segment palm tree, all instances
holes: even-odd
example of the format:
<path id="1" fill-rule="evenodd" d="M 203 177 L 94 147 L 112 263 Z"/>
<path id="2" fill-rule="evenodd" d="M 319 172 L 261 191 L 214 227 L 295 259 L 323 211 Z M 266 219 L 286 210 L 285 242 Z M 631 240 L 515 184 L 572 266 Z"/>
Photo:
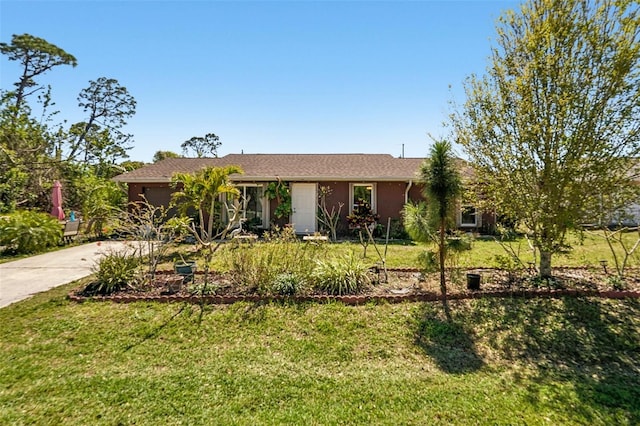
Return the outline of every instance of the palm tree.
<path id="1" fill-rule="evenodd" d="M 430 222 L 438 231 L 434 233 L 422 231 L 424 236 L 431 235 L 438 245 L 438 249 L 440 268 L 440 290 L 445 300 L 447 296 L 447 288 L 445 278 L 444 262 L 446 258 L 447 245 L 446 236 L 447 225 L 452 221 L 455 211 L 457 200 L 462 192 L 462 185 L 459 173 L 455 163 L 455 158 L 452 153 L 450 143 L 446 141 L 437 141 L 431 148 L 429 157 L 420 168 L 420 179 L 424 185 L 424 194 L 427 199 L 429 210 L 421 209 L 414 210 L 422 213 L 426 217 L 422 220 L 423 228 L 426 228 L 425 224 Z"/>
<path id="2" fill-rule="evenodd" d="M 172 203 L 177 206 L 184 215 L 188 209 L 193 208 L 198 212 L 200 223 L 200 231 L 199 236 L 202 242 L 210 242 L 213 238 L 213 228 L 216 202 L 220 194 L 232 194 L 238 196 L 239 192 L 235 186 L 229 181 L 229 175 L 237 173 L 243 173 L 242 169 L 238 166 L 227 166 L 225 167 L 206 167 L 193 174 L 187 173 L 175 173 L 172 177 L 172 182 L 175 188 L 180 182 L 182 185 L 181 189 L 172 194 Z M 205 229 L 205 214 L 207 217 L 207 224 Z"/>

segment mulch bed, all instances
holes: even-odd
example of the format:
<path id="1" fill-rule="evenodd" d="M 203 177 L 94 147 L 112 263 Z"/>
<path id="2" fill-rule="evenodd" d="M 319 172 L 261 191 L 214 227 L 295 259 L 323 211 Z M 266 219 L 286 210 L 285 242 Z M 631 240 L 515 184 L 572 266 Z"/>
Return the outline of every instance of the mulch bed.
<path id="1" fill-rule="evenodd" d="M 385 283 L 383 271 L 372 271 L 373 283 L 357 295 L 336 296 L 318 293 L 289 296 L 260 295 L 253 289 L 234 286 L 228 276 L 217 272 L 210 273 L 209 279 L 216 291 L 204 296 L 194 293 L 193 283 L 184 284 L 179 291 L 168 291 L 167 279 L 172 275 L 174 271 L 162 271 L 158 273 L 158 279 L 139 288 L 129 288 L 108 296 L 88 296 L 83 293 L 84 288 L 75 290 L 68 295 L 70 299 L 77 302 L 92 300 L 124 303 L 144 301 L 205 303 L 210 304 L 229 304 L 242 301 L 258 302 L 263 301 L 327 302 L 338 301 L 350 305 L 383 302 L 395 303 L 409 301 L 434 301 L 441 300 L 438 273 L 424 275 L 414 269 L 388 269 L 388 278 Z M 640 269 L 629 270 L 623 289 L 615 288 L 614 282 L 604 271 L 593 268 L 554 268 L 552 282 L 541 282 L 535 278 L 535 273 L 522 272 L 517 275 L 510 275 L 504 270 L 477 268 L 448 273 L 447 280 L 448 299 L 455 300 L 488 297 L 557 297 L 572 296 L 614 298 L 640 298 Z M 467 289 L 466 273 L 480 274 L 481 278 L 480 290 L 472 291 Z M 203 283 L 203 274 L 197 273 L 194 281 L 196 285 Z"/>

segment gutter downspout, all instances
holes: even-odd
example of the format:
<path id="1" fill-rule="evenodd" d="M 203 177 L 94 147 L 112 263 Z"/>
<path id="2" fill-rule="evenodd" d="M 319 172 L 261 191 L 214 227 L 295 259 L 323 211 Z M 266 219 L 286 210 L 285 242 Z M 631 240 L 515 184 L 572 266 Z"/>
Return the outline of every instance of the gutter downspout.
<path id="1" fill-rule="evenodd" d="M 409 180 L 408 184 L 405 191 L 405 204 L 407 204 L 409 200 L 409 192 L 412 186 L 412 180 Z"/>

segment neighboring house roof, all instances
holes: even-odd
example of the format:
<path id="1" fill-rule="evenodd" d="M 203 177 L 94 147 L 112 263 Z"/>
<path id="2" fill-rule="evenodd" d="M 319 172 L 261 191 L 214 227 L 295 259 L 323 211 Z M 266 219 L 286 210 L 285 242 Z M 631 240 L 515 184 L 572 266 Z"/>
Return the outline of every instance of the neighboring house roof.
<path id="1" fill-rule="evenodd" d="M 273 181 L 279 179 L 290 181 L 321 181 L 325 180 L 344 181 L 407 181 L 416 179 L 423 158 L 396 158 L 387 154 L 231 154 L 218 158 L 171 158 L 116 176 L 115 181 L 131 183 L 139 182 L 150 183 L 170 182 L 173 172 L 192 173 L 208 166 L 222 167 L 232 165 L 240 166 L 245 173 L 231 175 L 232 181 Z"/>

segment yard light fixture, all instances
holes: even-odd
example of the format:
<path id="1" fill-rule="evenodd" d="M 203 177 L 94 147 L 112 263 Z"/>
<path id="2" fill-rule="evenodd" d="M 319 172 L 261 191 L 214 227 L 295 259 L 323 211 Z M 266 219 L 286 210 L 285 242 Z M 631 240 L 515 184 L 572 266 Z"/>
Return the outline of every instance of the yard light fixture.
<path id="1" fill-rule="evenodd" d="M 608 260 L 601 260 L 599 261 L 603 269 L 605 274 L 608 274 L 607 267 Z"/>

